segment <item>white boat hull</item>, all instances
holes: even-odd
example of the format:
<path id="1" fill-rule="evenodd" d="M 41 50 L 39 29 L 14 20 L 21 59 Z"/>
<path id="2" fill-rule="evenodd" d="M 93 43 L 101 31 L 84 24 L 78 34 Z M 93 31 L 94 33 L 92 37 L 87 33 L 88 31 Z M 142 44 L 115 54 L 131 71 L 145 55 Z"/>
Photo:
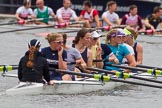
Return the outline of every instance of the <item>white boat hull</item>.
<path id="1" fill-rule="evenodd" d="M 97 81 L 56 81 L 54 85 L 46 85 L 39 83 L 31 83 L 31 84 L 24 82 L 20 82 L 20 84 L 10 89 L 6 90 L 6 94 L 11 95 L 31 95 L 48 94 L 58 95 L 63 94 L 76 94 L 87 93 L 95 91 L 103 90 L 104 89 L 108 90 L 112 89 L 117 86 L 121 85 L 123 83 L 115 82 L 109 82 L 103 85 L 104 84 Z"/>

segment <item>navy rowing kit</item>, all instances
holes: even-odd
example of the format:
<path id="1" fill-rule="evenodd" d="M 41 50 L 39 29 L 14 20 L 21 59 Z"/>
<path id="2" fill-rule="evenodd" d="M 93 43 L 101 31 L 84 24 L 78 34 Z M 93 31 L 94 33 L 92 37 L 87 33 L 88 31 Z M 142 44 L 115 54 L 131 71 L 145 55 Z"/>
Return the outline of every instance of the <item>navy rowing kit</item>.
<path id="1" fill-rule="evenodd" d="M 53 68 L 58 69 L 59 68 L 58 65 L 58 51 L 57 50 L 53 50 L 49 47 L 46 47 L 41 50 L 42 53 L 45 57 L 46 58 L 49 65 L 49 68 Z M 50 71 L 50 80 L 62 80 L 62 74 L 58 72 L 54 71 Z M 63 61 L 67 62 L 66 61 L 67 57 L 67 53 L 64 49 L 62 55 Z"/>

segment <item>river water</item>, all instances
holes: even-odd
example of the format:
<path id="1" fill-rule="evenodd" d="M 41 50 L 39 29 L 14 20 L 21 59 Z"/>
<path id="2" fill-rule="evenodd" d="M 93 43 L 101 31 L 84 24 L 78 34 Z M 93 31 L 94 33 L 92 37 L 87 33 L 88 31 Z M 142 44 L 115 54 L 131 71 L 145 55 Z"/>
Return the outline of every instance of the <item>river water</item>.
<path id="1" fill-rule="evenodd" d="M 153 88 L 145 87 L 130 85 L 124 85 L 116 88 L 110 91 L 106 90 L 90 93 L 86 94 L 74 95 L 50 95 L 28 96 L 11 96 L 4 94 L 5 90 L 10 88 L 14 86 L 18 83 L 18 79 L 14 78 L 4 77 L 0 76 L 0 108 L 131 108 L 145 108 L 143 107 L 150 108 L 161 108 L 162 102 L 162 90 Z M 57 32 L 60 30 L 52 29 L 40 29 L 38 30 L 33 30 L 21 32 L 17 32 L 0 34 L 0 50 L 0 65 L 10 64 L 15 65 L 13 64 L 18 64 L 19 60 L 24 54 L 27 49 L 27 44 L 31 39 L 35 38 L 40 40 L 42 44 L 42 47 L 48 46 L 48 44 L 46 40 L 42 36 L 38 36 L 32 35 L 36 33 L 53 32 Z M 156 41 L 151 43 L 152 44 L 142 41 L 141 44 L 143 45 L 144 49 L 144 60 L 143 64 L 153 66 L 157 66 L 162 67 L 162 55 L 161 57 L 162 51 L 162 42 L 160 43 L 156 44 Z M 4 27 L 0 27 L 0 32 L 2 31 L 9 30 L 13 29 L 13 26 L 2 26 Z M 19 29 L 24 28 L 19 26 L 20 27 L 18 27 L 14 29 Z M 159 37 L 158 41 L 160 40 L 162 41 L 162 37 Z M 74 34 L 69 34 L 70 36 L 72 35 L 76 35 L 76 33 L 72 33 Z M 12 73 L 16 73 L 16 71 L 12 71 L 14 72 L 9 72 Z"/>

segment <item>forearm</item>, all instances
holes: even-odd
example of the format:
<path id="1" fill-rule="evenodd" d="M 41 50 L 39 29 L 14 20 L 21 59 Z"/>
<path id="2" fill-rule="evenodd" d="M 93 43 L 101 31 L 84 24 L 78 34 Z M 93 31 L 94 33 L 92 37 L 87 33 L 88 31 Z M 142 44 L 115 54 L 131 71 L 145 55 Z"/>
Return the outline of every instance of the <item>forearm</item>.
<path id="1" fill-rule="evenodd" d="M 101 68 L 102 70 L 104 63 L 102 62 L 97 62 L 96 65 L 97 68 Z M 102 59 L 101 55 L 97 55 L 96 58 L 96 60 L 101 60 Z"/>
<path id="2" fill-rule="evenodd" d="M 19 14 L 17 14 L 15 15 L 17 20 L 22 20 L 19 16 Z"/>
<path id="3" fill-rule="evenodd" d="M 67 68 L 67 63 L 64 61 L 63 60 L 62 56 L 59 56 L 58 62 L 59 68 L 59 69 L 63 69 L 66 70 Z"/>

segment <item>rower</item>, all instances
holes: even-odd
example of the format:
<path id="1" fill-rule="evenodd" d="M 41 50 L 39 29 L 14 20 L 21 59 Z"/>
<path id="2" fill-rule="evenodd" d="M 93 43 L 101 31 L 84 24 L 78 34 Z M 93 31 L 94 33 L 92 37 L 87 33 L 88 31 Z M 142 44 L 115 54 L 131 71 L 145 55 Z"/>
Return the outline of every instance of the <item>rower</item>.
<path id="1" fill-rule="evenodd" d="M 89 0 L 85 0 L 83 3 L 84 10 L 81 11 L 79 18 L 80 21 L 85 21 L 85 22 L 84 26 L 88 28 L 95 27 L 100 27 L 99 14 L 97 10 L 92 8 L 92 2 Z"/>
<path id="2" fill-rule="evenodd" d="M 58 18 L 58 23 L 66 23 L 71 21 L 69 20 L 73 20 L 78 21 L 78 18 L 75 12 L 75 11 L 70 8 L 71 4 L 71 0 L 63 0 L 63 7 L 59 8 L 56 13 L 56 14 Z"/>
<path id="3" fill-rule="evenodd" d="M 128 27 L 127 26 L 124 30 L 127 36 L 127 38 L 126 43 L 132 47 L 133 47 L 135 55 L 136 64 L 139 65 L 137 64 L 142 64 L 143 58 L 143 49 L 142 45 L 138 42 L 135 41 L 138 35 L 138 31 L 137 33 L 134 29 Z"/>
<path id="4" fill-rule="evenodd" d="M 102 68 L 104 67 L 104 62 L 105 64 L 104 59 L 107 57 L 105 56 L 109 56 L 109 60 L 112 61 L 114 61 L 117 65 L 118 63 L 118 59 L 116 58 L 111 50 L 106 44 L 100 43 L 100 39 L 101 35 L 96 31 L 95 30 L 91 31 L 91 36 L 90 41 L 88 46 L 90 50 L 91 49 L 93 56 L 93 60 L 103 60 L 103 62 L 99 61 L 101 62 L 93 62 L 93 67 Z"/>
<path id="5" fill-rule="evenodd" d="M 132 57 L 135 59 L 135 53 L 133 47 L 126 43 L 128 39 L 129 38 L 127 33 L 125 33 L 125 28 L 124 30 L 122 29 L 118 29 L 122 34 L 123 32 L 123 35 L 121 39 L 122 39 L 122 42 L 121 43 L 126 46 Z M 122 61 L 122 65 L 127 65 L 127 59 L 124 57 Z"/>
<path id="6" fill-rule="evenodd" d="M 67 36 L 66 34 L 62 34 L 63 36 L 63 46 L 64 50 L 66 50 L 68 56 L 67 57 L 67 62 L 69 63 L 73 63 L 71 64 L 67 64 L 67 69 L 71 71 L 76 71 L 76 70 L 75 66 L 79 67 L 84 71 L 86 68 L 87 67 L 86 64 L 83 59 L 80 53 L 76 48 L 70 47 L 67 45 L 66 46 Z M 72 76 L 72 80 L 75 80 L 75 78 L 76 77 Z"/>
<path id="7" fill-rule="evenodd" d="M 54 33 L 50 33 L 52 34 L 48 34 L 46 37 L 46 41 L 47 40 L 50 46 L 48 47 L 43 48 L 41 51 L 42 53 L 45 57 L 46 58 L 50 68 L 58 69 L 67 70 L 67 54 L 65 50 L 64 50 L 62 46 L 63 46 L 63 36 L 60 34 Z M 50 79 L 52 82 L 56 80 L 72 80 L 70 76 L 71 75 L 66 74 L 62 74 L 59 72 L 54 71 L 50 71 Z"/>
<path id="8" fill-rule="evenodd" d="M 103 26 L 109 26 L 120 25 L 119 17 L 117 13 L 115 13 L 117 7 L 117 3 L 114 1 L 108 1 L 107 5 L 108 7 L 108 11 L 104 12 L 102 15 L 103 22 Z"/>
<path id="9" fill-rule="evenodd" d="M 122 64 L 122 61 L 124 57 L 127 59 L 129 67 L 130 66 L 136 66 L 136 64 L 135 60 L 131 54 L 130 53 L 126 46 L 123 44 L 122 43 L 122 36 L 124 35 L 126 34 L 124 34 L 117 29 L 113 29 L 109 32 L 108 33 L 106 37 L 106 45 L 107 43 L 109 47 L 110 47 L 114 54 L 117 58 L 119 60 L 119 64 Z M 107 66 L 105 66 L 105 69 L 113 71 L 111 70 L 121 70 L 118 68 Z M 112 64 L 112 62 L 107 62 L 104 64 Z M 107 55 L 106 59 L 107 61 L 109 57 Z"/>
<path id="10" fill-rule="evenodd" d="M 90 30 L 88 29 L 83 28 L 79 31 L 78 31 L 77 35 L 74 40 L 73 43 L 73 45 L 72 46 L 78 50 L 79 50 L 79 51 L 81 54 L 84 61 L 87 65 L 88 67 L 92 67 L 92 63 L 93 59 L 92 51 L 87 47 L 90 41 L 91 33 L 90 35 Z M 92 73 L 90 71 L 86 70 L 86 72 Z"/>
<path id="11" fill-rule="evenodd" d="M 31 0 L 24 0 L 23 2 L 23 6 L 19 7 L 17 10 L 15 15 L 17 20 L 23 23 L 27 23 L 27 19 L 32 16 L 33 12 L 31 8 L 30 9 L 31 5 Z"/>
<path id="12" fill-rule="evenodd" d="M 33 19 L 39 18 L 43 18 L 43 20 L 41 21 L 36 21 L 35 23 L 39 25 L 48 25 L 49 23 L 48 24 L 49 18 L 49 16 L 51 16 L 55 19 L 57 19 L 57 18 L 53 11 L 50 7 L 44 5 L 44 0 L 37 0 L 36 3 L 36 7 L 37 7 L 34 11 Z"/>
<path id="13" fill-rule="evenodd" d="M 157 28 L 160 23 L 160 27 L 162 27 L 162 25 L 161 21 L 162 21 L 160 17 L 161 15 L 161 8 L 159 7 L 155 7 L 153 11 L 153 14 L 150 15 L 145 19 L 145 23 L 144 23 L 146 27 L 147 30 L 151 29 L 153 32 L 153 34 L 156 30 L 154 29 L 158 29 Z"/>
<path id="14" fill-rule="evenodd" d="M 24 57 L 22 57 L 19 63 L 18 70 L 18 77 L 21 82 L 33 82 L 42 83 L 43 81 L 42 77 L 43 78 L 49 83 L 47 84 L 51 84 L 50 79 L 49 71 L 47 62 L 46 60 L 39 51 L 39 49 L 41 45 L 39 41 L 35 39 L 32 40 L 28 43 L 29 51 L 26 52 Z"/>
<path id="15" fill-rule="evenodd" d="M 137 14 L 138 12 L 138 7 L 135 5 L 131 5 L 129 9 L 130 12 L 129 13 L 124 15 L 122 18 L 121 25 L 128 25 L 136 30 L 138 30 L 138 31 L 143 29 L 143 26 L 141 17 Z"/>

